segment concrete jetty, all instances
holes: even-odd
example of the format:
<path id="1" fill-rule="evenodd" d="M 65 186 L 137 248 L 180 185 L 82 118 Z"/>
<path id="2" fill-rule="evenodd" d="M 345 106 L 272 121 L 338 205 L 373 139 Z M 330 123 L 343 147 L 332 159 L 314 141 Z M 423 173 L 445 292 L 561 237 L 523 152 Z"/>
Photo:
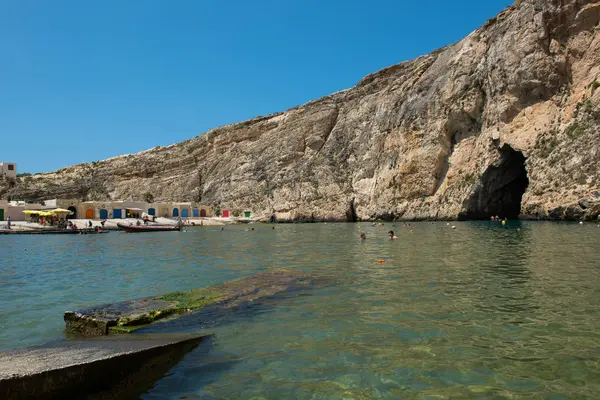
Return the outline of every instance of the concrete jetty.
<path id="1" fill-rule="evenodd" d="M 307 287 L 313 285 L 313 279 L 303 272 L 288 270 L 272 270 L 260 273 L 256 275 L 227 282 L 214 286 L 186 291 L 110 304 L 74 311 L 69 311 L 64 314 L 67 332 L 73 333 L 85 336 L 100 336 L 112 334 L 128 333 L 168 317 L 173 317 L 211 305 L 219 305 L 225 307 L 231 307 L 239 304 L 273 296 L 296 287 Z"/>
<path id="2" fill-rule="evenodd" d="M 201 343 L 207 337 L 197 335 L 156 334 L 152 335 L 135 335 L 67 340 L 45 345 L 25 348 L 0 353 L 0 400 L 36 399 L 124 399 L 137 398 L 161 378 L 189 352 Z"/>

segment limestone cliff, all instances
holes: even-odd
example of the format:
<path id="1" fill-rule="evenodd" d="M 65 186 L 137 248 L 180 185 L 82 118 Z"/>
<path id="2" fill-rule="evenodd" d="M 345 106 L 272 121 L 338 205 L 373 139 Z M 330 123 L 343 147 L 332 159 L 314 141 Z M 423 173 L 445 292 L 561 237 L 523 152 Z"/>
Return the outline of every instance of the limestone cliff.
<path id="1" fill-rule="evenodd" d="M 23 178 L 1 190 L 4 197 L 35 199 L 59 197 L 97 199 L 124 199 L 135 193 L 151 192 L 157 200 L 197 200 L 200 191 L 202 202 L 230 209 L 250 209 L 262 216 L 274 212 L 283 219 L 335 219 L 384 217 L 410 219 L 486 218 L 493 214 L 559 219 L 597 218 L 600 211 L 600 155 L 599 151 L 600 93 L 600 2 L 592 0 L 520 0 L 461 41 L 426 56 L 381 70 L 362 79 L 356 86 L 278 114 L 217 128 L 178 144 Z"/>

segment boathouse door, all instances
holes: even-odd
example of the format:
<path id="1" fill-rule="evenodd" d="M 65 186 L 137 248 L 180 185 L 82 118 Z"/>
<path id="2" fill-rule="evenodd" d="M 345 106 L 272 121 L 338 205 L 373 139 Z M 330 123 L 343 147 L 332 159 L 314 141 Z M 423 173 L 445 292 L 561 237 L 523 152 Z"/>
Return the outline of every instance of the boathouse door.
<path id="1" fill-rule="evenodd" d="M 85 215 L 86 219 L 92 219 L 94 218 L 94 214 L 95 214 L 93 209 L 87 209 Z"/>
<path id="2" fill-rule="evenodd" d="M 187 208 L 182 208 L 181 213 L 182 217 L 184 218 L 188 218 L 189 216 L 189 209 Z"/>
<path id="3" fill-rule="evenodd" d="M 222 215 L 223 218 L 228 218 L 229 216 L 229 210 L 223 210 Z"/>
<path id="4" fill-rule="evenodd" d="M 156 214 L 156 212 L 154 208 L 149 208 L 148 211 L 148 215 L 153 216 L 157 215 Z"/>
<path id="5" fill-rule="evenodd" d="M 206 217 L 207 215 L 206 211 L 205 209 L 201 209 L 200 214 L 201 217 Z"/>
<path id="6" fill-rule="evenodd" d="M 122 217 L 122 210 L 120 209 L 113 209 L 113 218 L 117 219 L 121 219 Z"/>
<path id="7" fill-rule="evenodd" d="M 101 209 L 99 212 L 100 219 L 103 220 L 108 219 L 108 211 L 105 209 Z"/>
<path id="8" fill-rule="evenodd" d="M 4 209 L 0 209 L 0 221 L 4 221 Z"/>
<path id="9" fill-rule="evenodd" d="M 178 208 L 174 208 L 172 212 L 173 217 L 178 217 L 179 215 L 179 210 Z"/>
<path id="10" fill-rule="evenodd" d="M 199 217 L 199 210 L 196 206 L 194 209 L 193 207 L 192 214 L 193 212 L 193 217 Z"/>
<path id="11" fill-rule="evenodd" d="M 246 218 L 250 218 L 251 214 L 251 212 L 249 211 L 245 211 L 245 213 L 244 213 Z"/>
<path id="12" fill-rule="evenodd" d="M 67 215 L 67 219 L 77 219 L 77 211 L 75 207 L 74 206 L 70 206 L 69 208 L 68 206 L 68 210 L 72 212 L 72 214 Z"/>

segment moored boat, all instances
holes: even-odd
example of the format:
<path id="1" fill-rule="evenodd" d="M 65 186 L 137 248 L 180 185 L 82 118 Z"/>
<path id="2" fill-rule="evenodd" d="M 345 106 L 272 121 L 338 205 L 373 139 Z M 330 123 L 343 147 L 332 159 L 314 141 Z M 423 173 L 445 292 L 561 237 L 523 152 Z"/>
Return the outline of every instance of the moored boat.
<path id="1" fill-rule="evenodd" d="M 121 223 L 117 223 L 118 228 L 123 231 L 132 233 L 145 232 L 152 232 L 173 231 L 180 231 L 180 225 L 130 225 Z"/>

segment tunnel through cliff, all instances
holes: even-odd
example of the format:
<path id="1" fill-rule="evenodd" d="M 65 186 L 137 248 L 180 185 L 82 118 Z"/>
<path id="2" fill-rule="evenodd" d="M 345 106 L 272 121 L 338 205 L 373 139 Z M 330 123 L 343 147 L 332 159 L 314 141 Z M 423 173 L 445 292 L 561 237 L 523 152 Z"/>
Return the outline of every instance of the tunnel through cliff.
<path id="1" fill-rule="evenodd" d="M 526 159 L 520 151 L 516 151 L 508 145 L 504 145 L 500 150 L 501 154 L 501 159 L 491 165 L 482 176 L 478 186 L 469 200 L 468 209 L 460 215 L 459 219 L 467 220 L 486 219 L 496 215 L 502 218 L 517 219 L 520 213 L 522 198 L 529 184 L 525 163 Z"/>

